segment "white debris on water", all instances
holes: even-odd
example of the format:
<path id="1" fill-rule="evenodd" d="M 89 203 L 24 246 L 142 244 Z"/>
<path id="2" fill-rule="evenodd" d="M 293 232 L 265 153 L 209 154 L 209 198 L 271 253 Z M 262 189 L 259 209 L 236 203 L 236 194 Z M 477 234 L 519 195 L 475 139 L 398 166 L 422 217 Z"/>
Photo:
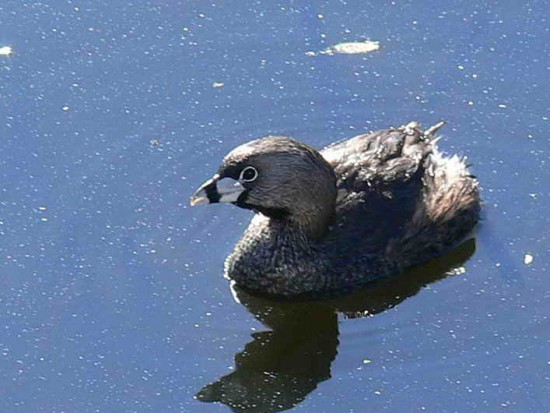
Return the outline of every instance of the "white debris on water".
<path id="1" fill-rule="evenodd" d="M 2 46 L 4 47 L 0 47 L 0 56 L 6 56 L 8 57 L 12 55 L 13 53 L 13 49 L 9 46 Z"/>
<path id="2" fill-rule="evenodd" d="M 530 254 L 526 253 L 524 257 L 524 263 L 525 265 L 529 265 L 534 261 L 534 257 Z"/>
<path id="3" fill-rule="evenodd" d="M 459 266 L 448 271 L 447 274 L 450 275 L 461 275 L 466 273 L 466 268 L 462 266 Z"/>
<path id="4" fill-rule="evenodd" d="M 211 85 L 215 88 L 220 88 L 224 86 L 224 83 L 222 82 L 215 82 Z"/>
<path id="5" fill-rule="evenodd" d="M 346 54 L 364 54 L 376 51 L 380 49 L 380 43 L 377 41 L 367 40 L 362 41 L 354 42 L 347 42 L 339 43 L 330 47 L 319 52 L 307 52 L 306 55 L 311 56 L 323 55 Z"/>

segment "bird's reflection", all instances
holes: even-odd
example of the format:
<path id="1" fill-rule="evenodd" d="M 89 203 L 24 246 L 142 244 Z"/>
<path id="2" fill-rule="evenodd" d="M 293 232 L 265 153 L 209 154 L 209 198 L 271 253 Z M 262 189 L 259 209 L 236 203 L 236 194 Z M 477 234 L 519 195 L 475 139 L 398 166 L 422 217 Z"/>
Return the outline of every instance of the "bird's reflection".
<path id="1" fill-rule="evenodd" d="M 382 280 L 354 294 L 331 300 L 304 302 L 280 302 L 255 296 L 235 287 L 234 292 L 238 300 L 260 321 L 271 330 L 252 334 L 253 340 L 246 345 L 244 350 L 235 356 L 235 371 L 206 386 L 197 393 L 197 399 L 206 402 L 221 402 L 236 412 L 276 412 L 289 409 L 300 403 L 321 382 L 330 378 L 332 362 L 337 354 L 338 340 L 338 312 L 349 318 L 371 316 L 393 307 L 416 293 L 426 285 L 461 271 L 455 271 L 475 252 L 475 239 L 470 239 L 448 254 L 417 267 L 397 277 Z"/>

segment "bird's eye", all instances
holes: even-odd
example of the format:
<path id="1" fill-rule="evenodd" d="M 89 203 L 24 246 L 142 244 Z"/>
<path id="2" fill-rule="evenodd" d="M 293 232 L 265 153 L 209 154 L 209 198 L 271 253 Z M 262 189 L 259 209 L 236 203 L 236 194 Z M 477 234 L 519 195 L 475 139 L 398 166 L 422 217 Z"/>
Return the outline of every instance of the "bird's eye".
<path id="1" fill-rule="evenodd" d="M 253 167 L 252 166 L 248 166 L 242 170 L 239 177 L 239 180 L 245 182 L 251 182 L 257 179 L 258 175 L 258 171 Z"/>

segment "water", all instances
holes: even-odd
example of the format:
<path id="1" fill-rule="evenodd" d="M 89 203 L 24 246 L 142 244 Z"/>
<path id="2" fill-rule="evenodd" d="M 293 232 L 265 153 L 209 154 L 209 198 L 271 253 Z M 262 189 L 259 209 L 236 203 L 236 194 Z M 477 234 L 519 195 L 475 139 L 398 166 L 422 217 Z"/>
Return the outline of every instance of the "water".
<path id="1" fill-rule="evenodd" d="M 544 411 L 550 410 L 549 167 L 550 106 L 546 85 L 550 73 L 549 8 L 545 1 L 517 4 L 447 1 L 386 3 L 382 6 L 360 2 L 228 2 L 216 4 L 177 1 L 107 2 L 23 2 L 7 0 L 0 7 L 0 46 L 11 46 L 15 54 L 0 61 L 0 412 L 205 412 L 285 410 L 300 412 L 425 411 L 447 412 Z M 227 205 L 190 209 L 187 204 L 192 191 L 210 175 L 228 150 L 250 139 L 272 133 L 291 135 L 318 147 L 369 130 L 419 120 L 427 125 L 447 119 L 442 148 L 467 155 L 483 186 L 484 218 L 473 239 L 458 250 L 403 277 L 338 300 L 315 303 L 275 303 L 231 290 L 222 275 L 223 261 L 248 222 L 249 213 Z M 381 50 L 367 55 L 307 56 L 343 41 L 380 40 Z"/>

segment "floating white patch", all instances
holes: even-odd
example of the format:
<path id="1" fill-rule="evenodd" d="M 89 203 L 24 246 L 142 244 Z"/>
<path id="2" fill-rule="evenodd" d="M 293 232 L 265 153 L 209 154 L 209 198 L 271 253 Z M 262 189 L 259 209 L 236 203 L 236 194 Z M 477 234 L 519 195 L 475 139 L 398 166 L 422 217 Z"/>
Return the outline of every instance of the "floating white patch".
<path id="1" fill-rule="evenodd" d="M 354 42 L 347 42 L 339 43 L 335 45 L 323 50 L 319 52 L 307 52 L 306 55 L 311 56 L 323 55 L 346 54 L 364 54 L 376 51 L 380 49 L 380 43 L 377 41 L 367 40 L 362 41 Z"/>
<path id="2" fill-rule="evenodd" d="M 4 47 L 0 47 L 0 56 L 6 56 L 8 57 L 12 55 L 13 53 L 13 49 L 9 46 L 2 46 Z"/>

